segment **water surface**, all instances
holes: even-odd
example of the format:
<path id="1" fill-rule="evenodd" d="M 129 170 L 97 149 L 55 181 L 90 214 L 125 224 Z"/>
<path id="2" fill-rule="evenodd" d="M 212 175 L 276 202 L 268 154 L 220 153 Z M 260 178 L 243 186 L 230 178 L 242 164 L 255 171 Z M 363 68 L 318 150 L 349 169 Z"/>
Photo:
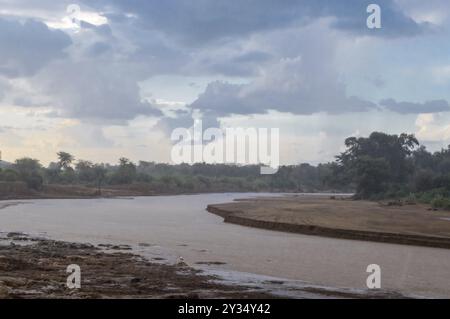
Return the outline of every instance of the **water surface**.
<path id="1" fill-rule="evenodd" d="M 0 231 L 17 231 L 46 236 L 54 239 L 78 242 L 128 244 L 149 258 L 162 258 L 175 262 L 180 255 L 190 265 L 195 266 L 199 262 L 211 262 L 219 264 L 212 267 L 214 271 L 235 276 L 237 272 L 269 276 L 295 281 L 299 280 L 317 285 L 366 289 L 366 269 L 369 264 L 379 264 L 382 270 L 382 288 L 423 296 L 438 297 L 450 297 L 450 250 L 319 237 L 257 229 L 224 223 L 222 218 L 204 211 L 208 204 L 228 202 L 234 199 L 265 194 L 202 194 L 198 195 L 163 196 L 110 199 L 93 199 L 35 200 L 19 201 L 24 204 L 8 206 L 0 210 Z M 16 200 L 2 203 L 15 203 Z"/>

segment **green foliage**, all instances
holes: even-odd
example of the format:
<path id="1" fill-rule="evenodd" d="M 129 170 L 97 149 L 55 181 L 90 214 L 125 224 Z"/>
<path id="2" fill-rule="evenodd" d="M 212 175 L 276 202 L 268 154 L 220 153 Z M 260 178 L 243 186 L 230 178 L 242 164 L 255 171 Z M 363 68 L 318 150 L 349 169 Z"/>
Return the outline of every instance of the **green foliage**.
<path id="1" fill-rule="evenodd" d="M 26 183 L 29 188 L 37 190 L 41 190 L 43 183 L 43 178 L 41 172 L 42 167 L 38 160 L 33 159 L 29 158 L 23 158 L 16 160 L 13 166 L 14 170 L 18 173 L 19 178 Z"/>
<path id="2" fill-rule="evenodd" d="M 60 167 L 61 168 L 65 170 L 69 168 L 71 164 L 74 160 L 75 158 L 71 154 L 66 152 L 61 151 L 57 153 L 57 154 L 59 161 L 58 163 Z"/>
<path id="3" fill-rule="evenodd" d="M 448 197 L 446 197 L 438 196 L 431 201 L 431 204 L 433 208 L 439 208 L 447 210 L 450 210 L 450 198 Z"/>
<path id="4" fill-rule="evenodd" d="M 374 132 L 367 138 L 362 137 L 358 138 L 354 137 L 346 138 L 345 143 L 347 150 L 336 157 L 338 158 L 334 167 L 335 179 L 339 178 L 345 182 L 352 182 L 356 183 L 357 198 L 369 198 L 375 196 L 382 196 L 386 192 L 394 185 L 406 183 L 414 169 L 413 165 L 409 159 L 414 150 L 419 144 L 416 138 L 412 135 L 405 134 L 397 135 L 390 135 L 378 132 Z"/>
<path id="5" fill-rule="evenodd" d="M 368 156 L 361 156 L 355 163 L 357 186 L 357 196 L 364 198 L 368 198 L 374 194 L 378 194 L 382 193 L 386 190 L 387 186 L 386 184 L 389 179 L 390 175 L 390 169 L 389 162 L 384 158 L 372 158 Z"/>
<path id="6" fill-rule="evenodd" d="M 120 158 L 119 161 L 119 166 L 117 170 L 111 175 L 110 182 L 113 184 L 131 184 L 134 180 L 135 182 L 137 172 L 136 167 L 137 166 L 126 158 Z"/>
<path id="7" fill-rule="evenodd" d="M 7 168 L 9 169 L 0 169 L 0 181 L 9 182 L 13 182 L 20 181 L 20 177 L 17 171 Z"/>

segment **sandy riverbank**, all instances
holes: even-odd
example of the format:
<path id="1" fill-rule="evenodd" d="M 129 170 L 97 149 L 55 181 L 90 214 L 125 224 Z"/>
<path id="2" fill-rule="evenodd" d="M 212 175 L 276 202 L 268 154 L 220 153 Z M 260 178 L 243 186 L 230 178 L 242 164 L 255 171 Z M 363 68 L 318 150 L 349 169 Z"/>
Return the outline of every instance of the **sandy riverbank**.
<path id="1" fill-rule="evenodd" d="M 139 185 L 127 186 L 111 186 L 102 188 L 100 192 L 97 188 L 78 185 L 58 185 L 54 184 L 52 185 L 44 185 L 41 191 L 39 191 L 28 189 L 22 191 L 4 192 L 0 194 L 0 200 L 14 200 L 37 199 L 65 199 L 102 198 L 136 196 L 149 196 L 158 195 L 157 193 Z"/>
<path id="2" fill-rule="evenodd" d="M 208 205 L 207 210 L 224 218 L 225 222 L 266 229 L 311 235 L 392 243 L 425 246 L 443 248 L 450 248 L 450 212 L 430 210 L 428 206 L 419 204 L 399 206 L 367 201 L 355 201 L 345 197 L 332 198 L 328 196 L 314 196 L 300 195 L 281 198 L 260 198 L 236 201 L 231 203 Z"/>
<path id="3" fill-rule="evenodd" d="M 80 185 L 62 185 L 58 184 L 44 185 L 42 190 L 38 191 L 27 189 L 21 191 L 17 190 L 12 192 L 0 192 L 0 201 L 11 200 L 49 199 L 80 199 L 103 198 L 132 197 L 159 196 L 184 195 L 209 194 L 226 193 L 230 193 L 230 191 L 225 190 L 219 191 L 215 190 L 197 191 L 168 191 L 154 190 L 144 183 L 134 183 L 136 184 L 124 185 L 110 185 L 103 187 L 100 192 L 97 188 Z"/>

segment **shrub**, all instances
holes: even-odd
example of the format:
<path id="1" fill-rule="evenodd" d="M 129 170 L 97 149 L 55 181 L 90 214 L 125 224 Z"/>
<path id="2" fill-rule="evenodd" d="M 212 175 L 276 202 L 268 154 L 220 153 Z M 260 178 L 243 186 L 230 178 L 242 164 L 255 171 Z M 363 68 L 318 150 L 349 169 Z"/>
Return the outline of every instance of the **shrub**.
<path id="1" fill-rule="evenodd" d="M 439 197 L 435 197 L 431 202 L 432 207 L 435 208 L 439 208 L 447 210 L 450 210 L 450 198 Z"/>

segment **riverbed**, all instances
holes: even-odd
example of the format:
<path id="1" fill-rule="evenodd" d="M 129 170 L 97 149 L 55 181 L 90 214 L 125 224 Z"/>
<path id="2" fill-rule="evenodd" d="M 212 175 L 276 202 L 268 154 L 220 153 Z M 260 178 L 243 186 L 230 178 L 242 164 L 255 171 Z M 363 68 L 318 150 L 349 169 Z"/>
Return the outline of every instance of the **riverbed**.
<path id="1" fill-rule="evenodd" d="M 26 200 L 17 205 L 9 205 L 0 210 L 0 231 L 19 232 L 65 241 L 98 244 L 123 244 L 132 246 L 135 252 L 143 255 L 150 259 L 165 262 L 176 262 L 181 257 L 188 265 L 205 269 L 230 281 L 275 284 L 280 290 L 298 285 L 324 286 L 333 289 L 344 289 L 366 290 L 367 268 L 368 264 L 378 264 L 381 268 L 381 285 L 383 289 L 391 290 L 412 296 L 439 297 L 450 297 L 450 251 L 445 249 L 401 245 L 319 237 L 257 229 L 223 223 L 223 219 L 205 211 L 207 204 L 221 203 L 252 196 L 267 196 L 267 194 L 248 194 L 211 194 L 102 199 Z M 1 204 L 17 204 L 19 201 L 8 201 Z"/>

